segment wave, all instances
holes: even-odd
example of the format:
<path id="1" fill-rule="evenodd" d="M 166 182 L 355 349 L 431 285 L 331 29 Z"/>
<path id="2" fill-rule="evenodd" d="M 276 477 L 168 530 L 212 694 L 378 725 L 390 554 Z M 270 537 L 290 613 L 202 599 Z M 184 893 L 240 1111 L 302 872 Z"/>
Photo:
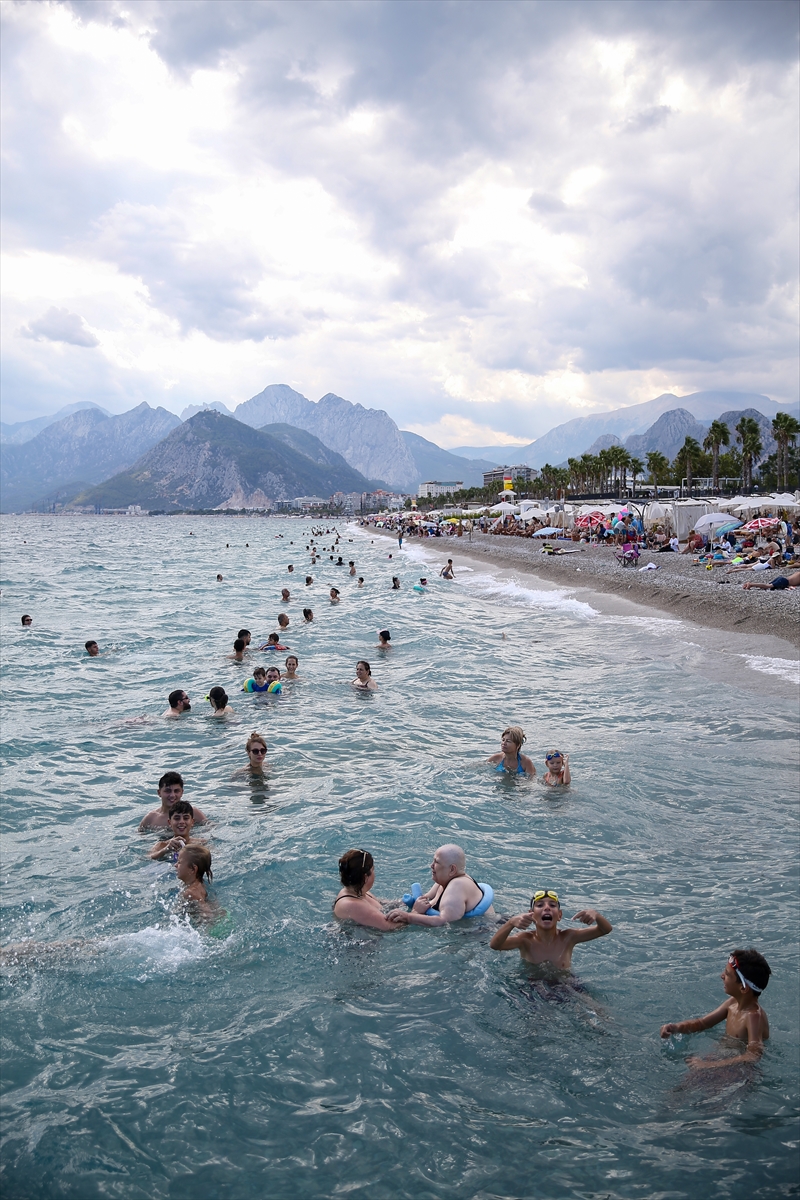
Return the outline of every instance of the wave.
<path id="1" fill-rule="evenodd" d="M 756 671 L 782 678 L 796 685 L 800 685 L 800 662 L 778 658 L 746 654 L 741 656 L 745 661 L 748 667 Z"/>

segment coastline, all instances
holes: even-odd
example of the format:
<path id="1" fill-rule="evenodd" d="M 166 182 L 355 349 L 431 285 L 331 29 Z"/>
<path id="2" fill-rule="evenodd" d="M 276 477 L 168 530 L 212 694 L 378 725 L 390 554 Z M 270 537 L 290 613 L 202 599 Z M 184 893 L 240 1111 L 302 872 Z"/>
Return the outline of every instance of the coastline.
<path id="1" fill-rule="evenodd" d="M 562 556 L 545 555 L 534 540 L 473 533 L 471 540 L 466 536 L 459 539 L 410 539 L 404 543 L 405 548 L 417 547 L 440 553 L 444 561 L 449 555 L 491 561 L 505 568 L 513 568 L 552 585 L 589 594 L 580 598 L 590 601 L 592 593 L 610 594 L 659 613 L 722 631 L 780 639 L 796 651 L 800 648 L 800 590 L 767 591 L 742 589 L 741 582 L 754 576 L 743 573 L 727 576 L 723 567 L 710 571 L 693 564 L 690 556 L 642 552 L 639 567 L 652 560 L 660 570 L 644 571 L 619 565 L 610 547 L 581 545 L 580 552 Z M 394 535 L 370 526 L 369 532 L 397 541 Z"/>

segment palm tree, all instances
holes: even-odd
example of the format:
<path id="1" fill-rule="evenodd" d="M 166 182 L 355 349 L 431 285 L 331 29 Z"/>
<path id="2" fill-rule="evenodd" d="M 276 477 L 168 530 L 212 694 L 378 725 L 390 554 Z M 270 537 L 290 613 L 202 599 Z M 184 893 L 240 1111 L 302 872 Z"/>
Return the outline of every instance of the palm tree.
<path id="1" fill-rule="evenodd" d="M 800 430 L 800 422 L 788 413 L 779 412 L 773 420 L 772 425 L 772 431 L 778 445 L 777 456 L 777 485 L 780 490 L 782 477 L 784 488 L 788 488 L 788 449 L 790 444 L 794 445 Z"/>
<path id="2" fill-rule="evenodd" d="M 742 482 L 745 489 L 752 487 L 753 463 L 758 461 L 762 452 L 762 446 L 759 426 L 755 419 L 748 417 L 742 417 L 736 426 L 737 441 L 741 444 L 742 462 Z"/>
<path id="3" fill-rule="evenodd" d="M 633 456 L 628 465 L 632 474 L 633 494 L 635 498 L 636 478 L 644 473 L 644 463 L 639 459 Z"/>
<path id="4" fill-rule="evenodd" d="M 685 474 L 687 486 L 687 494 L 691 496 L 693 467 L 702 453 L 702 449 L 696 439 L 687 436 L 675 459 L 675 463 Z"/>
<path id="5" fill-rule="evenodd" d="M 712 451 L 712 488 L 716 493 L 719 489 L 719 455 L 721 446 L 728 446 L 730 442 L 730 432 L 727 424 L 715 418 L 711 424 L 703 443 L 704 449 Z"/>
<path id="6" fill-rule="evenodd" d="M 598 453 L 597 457 L 600 474 L 600 480 L 601 484 L 600 491 L 604 491 L 608 490 L 607 485 L 612 466 L 612 462 L 609 449 L 601 449 Z"/>
<path id="7" fill-rule="evenodd" d="M 651 451 L 646 453 L 647 464 L 654 487 L 654 495 L 657 500 L 658 493 L 657 489 L 659 477 L 665 475 L 669 467 L 669 462 L 666 456 L 662 453 L 658 451 Z"/>

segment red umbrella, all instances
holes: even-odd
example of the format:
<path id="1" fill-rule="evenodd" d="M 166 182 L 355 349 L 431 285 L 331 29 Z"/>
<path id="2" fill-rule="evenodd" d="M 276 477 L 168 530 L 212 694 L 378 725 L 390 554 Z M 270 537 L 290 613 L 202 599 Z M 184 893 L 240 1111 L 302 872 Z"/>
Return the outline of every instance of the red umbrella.
<path id="1" fill-rule="evenodd" d="M 575 521 L 575 525 L 580 528 L 605 520 L 606 514 L 599 511 L 595 511 L 590 513 L 579 516 Z"/>
<path id="2" fill-rule="evenodd" d="M 757 532 L 762 530 L 774 528 L 780 524 L 779 518 L 770 518 L 760 517 L 753 520 L 742 526 L 737 532 Z"/>

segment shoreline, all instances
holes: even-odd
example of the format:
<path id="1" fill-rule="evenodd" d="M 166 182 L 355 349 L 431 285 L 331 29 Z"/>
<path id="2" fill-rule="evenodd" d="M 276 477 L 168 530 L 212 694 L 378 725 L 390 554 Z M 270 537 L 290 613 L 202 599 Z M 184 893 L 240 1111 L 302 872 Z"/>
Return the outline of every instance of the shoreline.
<path id="1" fill-rule="evenodd" d="M 489 560 L 504 568 L 514 568 L 553 586 L 586 593 L 612 595 L 666 616 L 681 619 L 724 632 L 780 639 L 796 653 L 800 646 L 800 589 L 778 591 L 744 590 L 740 585 L 748 577 L 744 572 L 727 577 L 724 568 L 714 568 L 712 572 L 693 564 L 690 556 L 642 552 L 639 567 L 653 560 L 660 570 L 642 572 L 637 568 L 622 568 L 609 547 L 581 545 L 580 552 L 562 556 L 545 555 L 534 540 L 473 533 L 472 538 L 404 539 L 404 548 L 423 547 L 447 557 L 457 555 L 484 561 Z M 358 528 L 395 541 L 395 535 L 370 526 Z"/>

